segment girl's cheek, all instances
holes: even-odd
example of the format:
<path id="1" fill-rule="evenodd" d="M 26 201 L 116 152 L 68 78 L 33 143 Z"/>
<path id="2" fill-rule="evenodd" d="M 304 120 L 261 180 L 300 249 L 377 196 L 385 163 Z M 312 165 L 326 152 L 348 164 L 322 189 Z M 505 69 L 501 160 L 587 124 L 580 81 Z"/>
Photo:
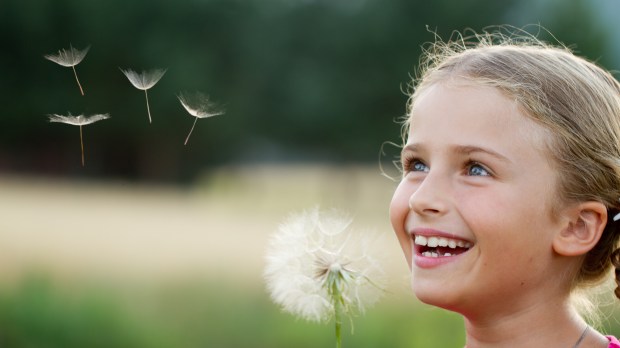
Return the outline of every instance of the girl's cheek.
<path id="1" fill-rule="evenodd" d="M 394 216 L 398 214 L 398 212 L 402 210 L 402 207 L 405 194 L 404 192 L 403 181 L 401 181 L 396 188 L 396 190 L 394 190 L 394 194 L 392 195 L 392 199 L 390 202 L 390 218 L 396 217 Z"/>
<path id="2" fill-rule="evenodd" d="M 409 212 L 409 199 L 414 189 L 412 185 L 405 180 L 403 180 L 396 189 L 390 204 L 390 220 L 394 231 L 406 256 L 410 254 L 410 239 L 406 231 L 405 226 Z"/>
<path id="3" fill-rule="evenodd" d="M 410 195 L 407 192 L 407 184 L 406 180 L 402 180 L 396 189 L 390 203 L 390 218 L 393 226 L 396 232 L 398 228 L 403 228 L 405 219 L 409 209 L 408 205 Z"/>

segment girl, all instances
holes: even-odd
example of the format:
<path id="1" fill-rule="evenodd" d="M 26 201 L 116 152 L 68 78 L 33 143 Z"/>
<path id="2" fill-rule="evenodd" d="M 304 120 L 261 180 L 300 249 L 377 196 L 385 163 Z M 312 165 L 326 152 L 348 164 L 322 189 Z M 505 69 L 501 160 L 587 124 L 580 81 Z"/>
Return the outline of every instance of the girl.
<path id="1" fill-rule="evenodd" d="M 618 246 L 620 223 L 613 220 L 620 207 L 620 85 L 608 72 L 562 48 L 551 47 L 531 37 L 507 37 L 498 33 L 484 33 L 455 42 L 437 42 L 426 52 L 420 78 L 413 91 L 405 124 L 406 138 L 402 153 L 404 175 L 394 195 L 390 208 L 391 221 L 412 272 L 412 287 L 416 296 L 423 302 L 459 313 L 464 317 L 467 347 L 620 347 L 618 340 L 600 333 L 586 324 L 572 304 L 571 299 L 575 292 L 599 283 L 609 276 L 613 264 L 620 267 Z"/>

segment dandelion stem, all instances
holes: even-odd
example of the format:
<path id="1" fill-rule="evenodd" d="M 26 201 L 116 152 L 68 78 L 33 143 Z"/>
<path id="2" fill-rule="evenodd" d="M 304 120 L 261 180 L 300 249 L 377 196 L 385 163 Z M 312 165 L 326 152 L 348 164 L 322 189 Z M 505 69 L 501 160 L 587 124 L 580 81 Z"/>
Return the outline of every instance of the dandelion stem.
<path id="1" fill-rule="evenodd" d="M 75 77 L 80 90 L 82 96 L 84 96 L 84 92 L 82 87 L 80 83 L 76 72 L 75 65 L 72 66 L 72 67 L 74 74 Z"/>
<path id="2" fill-rule="evenodd" d="M 80 131 L 80 135 L 81 151 L 81 156 L 82 164 L 83 168 L 85 166 L 84 153 L 83 139 L 82 132 L 82 125 L 79 126 Z"/>
<path id="3" fill-rule="evenodd" d="M 341 338 L 341 325 L 342 327 L 341 313 L 339 308 L 336 309 L 335 318 L 335 326 L 336 342 L 336 346 L 337 348 L 341 348 L 342 347 Z"/>
<path id="4" fill-rule="evenodd" d="M 146 99 L 147 111 L 149 118 L 149 122 L 152 123 L 152 121 L 150 111 L 148 97 L 147 89 L 145 89 L 145 95 Z"/>
<path id="5" fill-rule="evenodd" d="M 324 285 L 330 297 L 334 310 L 335 329 L 336 341 L 336 347 L 341 348 L 341 342 L 342 312 L 347 309 L 342 307 L 345 305 L 343 299 L 342 288 L 345 281 L 340 264 L 330 265 L 330 268 L 327 272 Z"/>
<path id="6" fill-rule="evenodd" d="M 335 321 L 335 325 L 336 345 L 337 348 L 342 348 L 341 337 L 342 317 L 341 300 L 342 300 L 339 287 L 338 285 L 338 281 L 334 281 L 332 285 L 332 299 L 334 306 L 335 318 L 334 316 Z"/>
<path id="7" fill-rule="evenodd" d="M 198 119 L 197 117 L 196 117 L 192 127 L 185 141 L 184 145 L 187 145 L 189 138 L 192 133 Z"/>

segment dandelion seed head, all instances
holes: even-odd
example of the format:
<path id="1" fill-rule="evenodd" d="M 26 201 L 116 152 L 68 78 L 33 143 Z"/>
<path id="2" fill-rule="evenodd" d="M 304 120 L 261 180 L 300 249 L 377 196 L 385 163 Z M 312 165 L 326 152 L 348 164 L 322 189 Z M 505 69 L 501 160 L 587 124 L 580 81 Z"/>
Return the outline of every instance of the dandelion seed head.
<path id="1" fill-rule="evenodd" d="M 378 300 L 382 293 L 384 274 L 377 259 L 373 255 L 373 249 L 379 236 L 374 233 L 351 230 L 352 219 L 336 211 L 323 212 L 316 208 L 300 214 L 293 215 L 280 225 L 268 244 L 264 276 L 272 299 L 286 311 L 310 321 L 324 322 L 332 317 L 335 309 L 327 289 L 324 285 L 329 274 L 339 274 L 342 278 L 342 293 L 345 304 L 348 308 L 362 312 Z"/>
<path id="2" fill-rule="evenodd" d="M 147 90 L 153 87 L 163 76 L 168 69 L 156 69 L 145 71 L 139 73 L 130 69 L 125 69 L 127 70 L 120 69 L 134 87 L 141 90 Z"/>
<path id="3" fill-rule="evenodd" d="M 70 112 L 67 116 L 63 115 L 53 114 L 48 115 L 49 119 L 49 122 L 55 122 L 62 123 L 79 126 L 87 125 L 98 121 L 110 118 L 109 114 L 96 114 L 91 116 L 87 116 L 81 115 L 73 116 Z"/>
<path id="4" fill-rule="evenodd" d="M 109 114 L 96 114 L 91 116 L 87 116 L 81 115 L 73 116 L 70 112 L 67 116 L 63 115 L 53 114 L 48 115 L 50 122 L 56 122 L 79 126 L 80 134 L 80 142 L 82 153 L 82 167 L 85 164 L 84 147 L 83 145 L 82 126 L 90 124 L 110 117 Z"/>
<path id="5" fill-rule="evenodd" d="M 342 270 L 342 265 L 341 265 L 338 263 L 332 263 L 329 267 L 329 272 L 336 273 L 341 272 Z"/>
<path id="6" fill-rule="evenodd" d="M 179 101 L 189 114 L 195 117 L 200 118 L 205 118 L 224 114 L 224 112 L 218 109 L 214 103 L 209 99 L 209 97 L 199 92 L 195 92 L 193 93 L 180 93 L 178 96 Z"/>
<path id="7" fill-rule="evenodd" d="M 85 49 L 81 50 L 76 49 L 71 46 L 68 50 L 66 49 L 62 49 L 58 51 L 58 54 L 52 54 L 44 55 L 44 58 L 56 63 L 62 66 L 69 67 L 75 66 L 81 62 L 89 51 L 90 47 L 88 45 Z"/>

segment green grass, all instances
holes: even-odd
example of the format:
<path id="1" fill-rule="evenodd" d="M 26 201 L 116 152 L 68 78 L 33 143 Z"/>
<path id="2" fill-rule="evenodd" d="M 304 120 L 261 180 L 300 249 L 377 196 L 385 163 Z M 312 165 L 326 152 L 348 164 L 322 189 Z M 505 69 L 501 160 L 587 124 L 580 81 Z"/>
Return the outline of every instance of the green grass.
<path id="1" fill-rule="evenodd" d="M 98 286 L 74 288 L 58 285 L 48 278 L 37 276 L 28 278 L 16 287 L 2 291 L 0 298 L 0 346 L 37 348 L 108 347 L 156 348 L 163 347 L 300 347 L 330 347 L 335 345 L 333 325 L 304 322 L 278 309 L 263 291 L 233 284 L 178 284 L 158 287 L 134 285 L 126 288 Z M 353 318 L 354 332 L 348 322 L 343 326 L 343 347 L 458 347 L 463 345 L 462 323 L 458 316 L 420 305 L 411 298 L 401 300 L 387 299 L 363 315 Z"/>
<path id="2" fill-rule="evenodd" d="M 312 323 L 296 319 L 292 315 L 283 312 L 269 300 L 268 296 L 260 287 L 213 281 L 203 282 L 198 280 L 159 284 L 140 284 L 96 283 L 72 285 L 64 281 L 54 281 L 50 276 L 28 276 L 16 286 L 6 287 L 0 291 L 0 347 L 51 348 L 103 347 L 128 348 L 198 347 L 263 348 L 293 347 L 302 348 L 335 346 L 333 323 L 323 324 Z M 409 294 L 393 295 L 388 297 L 362 315 L 353 318 L 353 333 L 349 322 L 345 321 L 343 332 L 343 347 L 462 347 L 464 343 L 463 321 L 458 315 L 420 304 Z M 618 334 L 620 326 L 614 319 L 616 314 L 603 322 L 603 332 Z"/>

